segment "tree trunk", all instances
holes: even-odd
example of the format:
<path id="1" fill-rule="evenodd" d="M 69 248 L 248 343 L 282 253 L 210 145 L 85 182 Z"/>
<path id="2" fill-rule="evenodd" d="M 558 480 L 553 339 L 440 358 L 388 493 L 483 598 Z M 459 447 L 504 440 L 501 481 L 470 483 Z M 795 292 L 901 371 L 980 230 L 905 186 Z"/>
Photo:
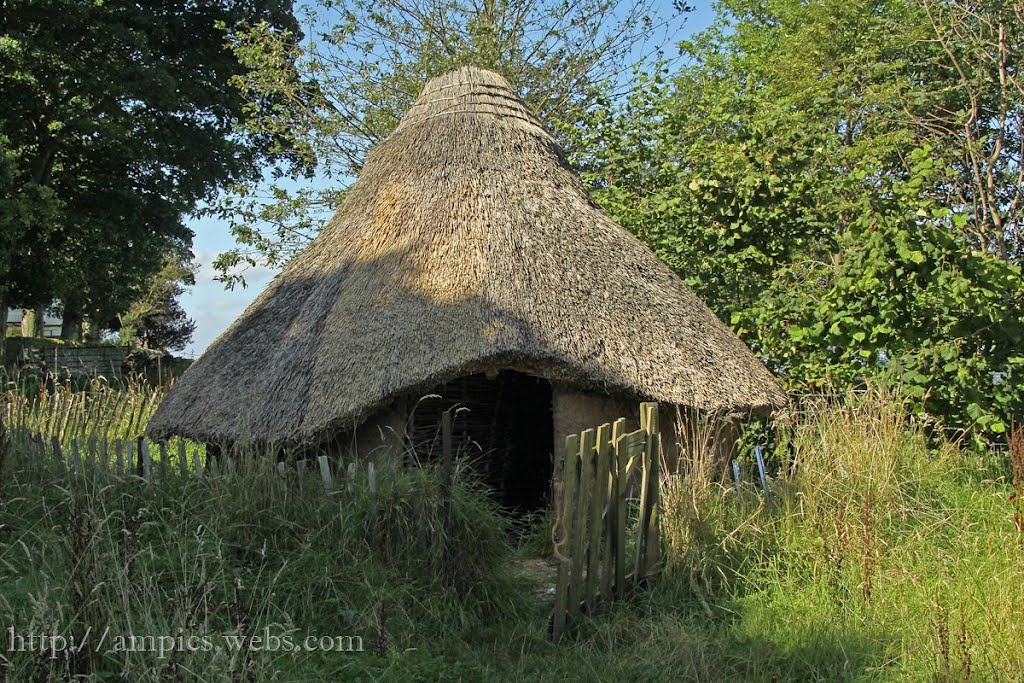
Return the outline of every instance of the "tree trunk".
<path id="1" fill-rule="evenodd" d="M 43 337 L 45 307 L 39 307 L 34 309 L 24 309 L 21 324 L 21 336 L 26 337 Z"/>
<path id="2" fill-rule="evenodd" d="M 83 312 L 81 299 L 76 295 L 72 294 L 65 297 L 63 303 L 63 309 L 61 333 L 61 338 L 65 340 L 76 341 L 81 341 L 82 335 Z"/>
<path id="3" fill-rule="evenodd" d="M 40 306 L 35 309 L 35 323 L 32 330 L 32 336 L 39 338 L 45 337 L 45 320 L 46 306 Z"/>
<path id="4" fill-rule="evenodd" d="M 84 319 L 82 324 L 83 332 L 82 336 L 84 341 L 88 343 L 98 343 L 100 339 L 101 328 L 95 321 L 90 318 Z"/>
<path id="5" fill-rule="evenodd" d="M 20 336 L 25 337 L 31 336 L 31 331 L 34 324 L 34 311 L 27 309 L 23 309 L 20 325 Z"/>
<path id="6" fill-rule="evenodd" d="M 46 133 L 39 141 L 37 155 L 31 160 L 30 167 L 31 177 L 33 182 L 40 185 L 48 185 L 51 177 L 53 166 L 55 153 L 59 147 L 59 142 L 57 138 Z"/>

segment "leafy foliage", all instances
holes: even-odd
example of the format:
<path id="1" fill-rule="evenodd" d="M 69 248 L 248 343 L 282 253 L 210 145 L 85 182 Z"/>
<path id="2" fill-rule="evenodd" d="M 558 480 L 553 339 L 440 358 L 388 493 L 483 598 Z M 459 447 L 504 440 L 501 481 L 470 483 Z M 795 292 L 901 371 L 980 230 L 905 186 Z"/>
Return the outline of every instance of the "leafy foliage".
<path id="1" fill-rule="evenodd" d="M 580 146 L 593 151 L 577 160 L 600 203 L 650 245 L 743 337 L 794 390 L 834 391 L 872 379 L 901 387 L 912 411 L 922 418 L 939 421 L 978 444 L 1003 433 L 1013 416 L 1023 413 L 1024 284 L 1019 263 L 1020 123 L 1022 101 L 1016 77 L 1021 33 L 999 5 L 982 5 L 973 16 L 955 2 L 873 1 L 803 3 L 787 0 L 765 4 L 736 0 L 720 4 L 717 24 L 685 45 L 691 62 L 675 75 L 664 70 L 650 77 L 624 106 L 592 112 Z M 956 31 L 966 41 L 951 54 L 944 38 Z M 995 58 L 984 57 L 993 35 L 1003 36 Z M 965 79 L 957 66 L 971 60 L 973 76 Z M 970 123 L 958 133 L 953 120 Z"/>
<path id="2" fill-rule="evenodd" d="M 917 150 L 911 180 L 887 188 L 894 197 L 887 202 L 866 194 L 848 229 L 838 237 L 832 262 L 799 262 L 782 268 L 756 306 L 731 318 L 742 334 L 756 329 L 756 344 L 768 351 L 776 369 L 805 388 L 816 390 L 847 386 L 874 376 L 901 388 L 912 411 L 922 418 L 939 418 L 977 440 L 982 433 L 1002 434 L 1024 407 L 1022 342 L 1024 338 L 1024 288 L 1020 268 L 990 253 L 976 250 L 948 223 L 949 209 L 918 201 L 919 209 L 912 214 L 905 208 L 916 196 L 915 181 L 935 171 L 934 161 L 925 150 Z"/>
<path id="3" fill-rule="evenodd" d="M 167 257 L 160 272 L 151 277 L 144 296 L 132 304 L 128 311 L 119 317 L 120 336 L 123 341 L 137 342 L 143 347 L 166 351 L 180 351 L 188 345 L 195 330 L 195 323 L 187 315 L 178 300 L 187 287 L 195 284 L 193 267 L 178 255 L 171 254 Z"/>
<path id="4" fill-rule="evenodd" d="M 5 188 L 0 214 L 22 214 L 25 201 L 46 204 L 29 229 L 18 230 L 4 220 L 5 257 L 10 263 L 0 274 L 8 304 L 23 306 L 47 305 L 59 298 L 68 330 L 85 316 L 104 321 L 123 311 L 138 296 L 148 277 L 161 269 L 166 252 L 188 250 L 192 237 L 182 218 L 226 182 L 257 176 L 262 162 L 274 153 L 272 140 L 253 133 L 241 137 L 233 128 L 234 121 L 244 115 L 243 99 L 227 82 L 245 69 L 225 43 L 225 34 L 217 25 L 260 22 L 295 29 L 288 0 L 262 0 L 254 3 L 169 1 L 165 2 L 29 0 L 0 4 L 0 88 L 6 104 L 0 112 Z"/>
<path id="5" fill-rule="evenodd" d="M 16 298 L 35 299 L 35 294 L 33 290 L 43 284 L 39 279 L 31 279 L 23 276 L 24 259 L 32 254 L 19 253 L 20 248 L 32 235 L 38 240 L 47 234 L 52 224 L 61 215 L 62 205 L 51 189 L 36 183 L 22 184 L 19 179 L 18 156 L 5 135 L 0 134 L 0 193 L 4 198 L 0 203 L 0 303 Z"/>

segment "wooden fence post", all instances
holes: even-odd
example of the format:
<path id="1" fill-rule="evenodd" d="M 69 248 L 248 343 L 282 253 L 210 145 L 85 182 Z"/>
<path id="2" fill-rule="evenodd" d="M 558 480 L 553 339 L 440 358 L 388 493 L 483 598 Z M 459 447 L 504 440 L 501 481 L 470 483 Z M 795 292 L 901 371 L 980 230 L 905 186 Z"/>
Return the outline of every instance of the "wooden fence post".
<path id="1" fill-rule="evenodd" d="M 333 490 L 333 484 L 330 466 L 328 459 L 326 455 L 320 455 L 318 458 L 319 468 L 325 491 L 329 493 Z"/>
<path id="2" fill-rule="evenodd" d="M 593 429 L 587 429 L 580 434 L 579 462 L 580 472 L 578 482 L 576 500 L 573 510 L 576 517 L 573 529 L 572 552 L 572 569 L 569 590 L 569 618 L 575 617 L 579 612 L 580 602 L 583 598 L 583 571 L 585 564 L 585 556 L 589 510 L 590 494 L 593 488 L 593 461 L 595 433 Z"/>
<path id="3" fill-rule="evenodd" d="M 770 497 L 770 494 L 767 482 L 765 465 L 762 453 L 761 447 L 758 445 L 754 447 L 755 456 L 762 488 L 765 495 L 766 499 Z"/>
<path id="4" fill-rule="evenodd" d="M 646 555 L 645 560 L 644 578 L 649 580 L 657 570 L 660 559 L 660 494 L 661 436 L 658 418 L 658 403 L 649 403 L 648 427 L 650 434 L 650 470 L 648 498 L 648 519 L 645 544 Z"/>
<path id="5" fill-rule="evenodd" d="M 609 446 L 609 467 L 607 488 L 608 510 L 608 527 L 609 531 L 606 543 L 608 560 L 605 567 L 603 584 L 605 588 L 605 595 L 611 598 L 613 589 L 617 594 L 621 595 L 622 589 L 616 583 L 617 572 L 616 568 L 619 563 L 619 557 L 625 553 L 619 550 L 619 539 L 624 540 L 624 533 L 620 521 L 620 495 L 624 504 L 625 486 L 620 492 L 619 464 L 618 459 L 618 443 L 625 432 L 626 418 L 620 418 L 612 424 L 611 440 Z"/>
<path id="6" fill-rule="evenodd" d="M 610 449 L 609 436 L 611 425 L 607 423 L 598 427 L 596 434 L 596 454 L 589 515 L 590 525 L 587 553 L 586 602 L 589 611 L 596 609 L 601 570 L 602 548 L 603 537 L 606 533 L 605 522 L 605 514 L 607 487 L 607 475 L 609 468 Z M 601 598 L 607 598 L 606 594 Z"/>
<path id="7" fill-rule="evenodd" d="M 138 456 L 140 474 L 147 483 L 152 481 L 152 464 L 147 443 L 144 437 L 138 437 L 137 442 L 137 447 L 136 451 Z"/>
<path id="8" fill-rule="evenodd" d="M 642 473 L 640 507 L 640 513 L 634 569 L 634 581 L 646 580 L 649 555 L 648 546 L 651 536 L 652 518 L 655 514 L 658 483 L 657 464 L 654 457 L 657 446 L 657 404 L 643 403 L 640 408 L 641 416 L 641 429 L 646 432 L 646 436 L 642 458 Z"/>
<path id="9" fill-rule="evenodd" d="M 616 539 L 615 562 L 615 574 L 616 596 L 621 597 L 625 594 L 626 586 L 626 530 L 627 516 L 626 499 L 628 491 L 630 466 L 628 442 L 627 435 L 623 434 L 616 442 L 617 493 L 616 498 Z"/>
<path id="10" fill-rule="evenodd" d="M 178 445 L 178 464 L 180 473 L 183 479 L 189 475 L 188 461 L 187 456 L 187 451 L 184 439 L 180 439 Z"/>
<path id="11" fill-rule="evenodd" d="M 552 640 L 557 641 L 563 636 L 566 627 L 569 607 L 569 588 L 572 569 L 571 562 L 571 549 L 573 542 L 573 525 L 575 520 L 573 503 L 575 499 L 577 475 L 577 466 L 580 438 L 577 434 L 566 436 L 565 449 L 562 455 L 564 459 L 561 469 L 564 476 L 556 500 L 556 529 L 561 525 L 562 535 L 555 544 L 554 553 L 559 562 L 556 589 L 556 602 L 552 622 Z"/>
<path id="12" fill-rule="evenodd" d="M 357 462 L 353 461 L 349 463 L 349 464 L 346 470 L 347 477 L 346 478 L 346 489 L 348 493 L 353 493 L 356 483 L 356 479 L 358 472 Z"/>

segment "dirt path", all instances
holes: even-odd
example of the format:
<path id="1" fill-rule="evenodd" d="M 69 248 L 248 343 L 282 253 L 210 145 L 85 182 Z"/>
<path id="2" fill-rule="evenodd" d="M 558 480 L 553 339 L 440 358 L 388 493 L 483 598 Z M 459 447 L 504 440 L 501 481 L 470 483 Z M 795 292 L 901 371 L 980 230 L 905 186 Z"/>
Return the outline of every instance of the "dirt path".
<path id="1" fill-rule="evenodd" d="M 524 571 L 535 579 L 537 586 L 534 592 L 536 597 L 543 602 L 553 605 L 554 601 L 554 591 L 557 579 L 557 564 L 553 558 L 526 558 L 518 561 Z"/>

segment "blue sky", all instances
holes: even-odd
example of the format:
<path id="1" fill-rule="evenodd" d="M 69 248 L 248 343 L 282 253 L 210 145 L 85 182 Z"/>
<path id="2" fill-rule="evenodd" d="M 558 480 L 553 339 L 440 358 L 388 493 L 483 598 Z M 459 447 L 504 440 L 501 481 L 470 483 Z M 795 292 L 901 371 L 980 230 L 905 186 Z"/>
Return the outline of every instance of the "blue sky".
<path id="1" fill-rule="evenodd" d="M 182 305 L 197 325 L 192 344 L 182 354 L 188 356 L 199 356 L 215 338 L 221 334 L 267 286 L 277 271 L 263 267 L 252 269 L 246 272 L 247 287 L 227 291 L 222 284 L 214 279 L 216 274 L 211 264 L 218 254 L 230 249 L 234 244 L 227 222 L 210 218 L 191 221 L 190 226 L 195 234 L 193 248 L 197 268 L 196 285 L 181 297 Z M 713 15 L 709 2 L 701 2 L 688 16 L 680 39 L 703 29 L 711 22 Z"/>
<path id="2" fill-rule="evenodd" d="M 189 224 L 195 234 L 193 245 L 197 269 L 195 285 L 181 297 L 181 302 L 188 314 L 197 324 L 192 343 L 181 355 L 196 357 L 238 317 L 254 298 L 265 288 L 277 271 L 263 267 L 246 272 L 247 288 L 237 286 L 232 290 L 225 290 L 223 283 L 214 280 L 216 273 L 211 264 L 217 255 L 235 246 L 227 222 L 210 218 L 194 220 Z"/>

